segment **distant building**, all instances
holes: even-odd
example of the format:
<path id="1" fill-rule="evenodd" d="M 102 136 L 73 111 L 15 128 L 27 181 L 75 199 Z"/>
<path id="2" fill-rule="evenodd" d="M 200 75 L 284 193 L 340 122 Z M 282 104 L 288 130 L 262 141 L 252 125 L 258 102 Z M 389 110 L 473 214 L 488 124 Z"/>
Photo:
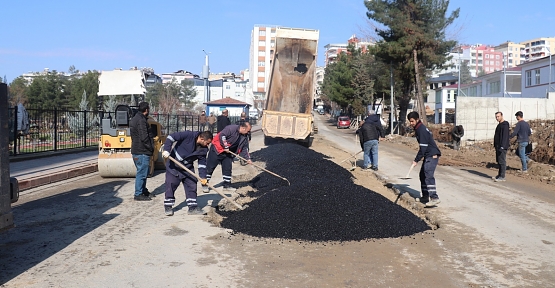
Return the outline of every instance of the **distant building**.
<path id="1" fill-rule="evenodd" d="M 548 57 L 545 57 L 524 63 L 520 67 L 522 70 L 522 80 L 521 78 L 522 93 L 523 97 L 533 97 L 544 98 L 549 96 L 555 94 L 555 63 Z"/>
<path id="2" fill-rule="evenodd" d="M 163 84 L 167 83 L 171 83 L 174 80 L 178 83 L 186 79 L 190 79 L 199 78 L 199 75 L 194 74 L 188 71 L 182 70 L 178 70 L 178 71 L 171 73 L 163 73 L 161 74 L 162 82 Z"/>
<path id="3" fill-rule="evenodd" d="M 524 46 L 523 50 L 521 50 L 521 54 L 523 57 L 525 62 L 534 61 L 541 58 L 549 55 L 549 53 L 555 53 L 555 38 L 551 37 L 552 38 L 538 38 L 521 42 L 520 44 Z"/>
<path id="4" fill-rule="evenodd" d="M 347 41 L 347 43 L 333 44 L 328 44 L 324 46 L 325 50 L 325 66 L 326 66 L 337 61 L 337 57 L 343 52 L 347 52 L 347 49 L 350 43 L 356 48 L 360 48 L 363 54 L 367 52 L 368 46 L 375 45 L 375 42 L 367 41 L 362 41 L 353 34 Z"/>
<path id="5" fill-rule="evenodd" d="M 478 76 L 479 72 L 482 71 L 487 74 L 492 72 L 499 71 L 503 69 L 503 53 L 495 51 L 494 47 L 486 45 L 478 44 L 473 45 L 461 45 L 463 59 L 468 59 L 469 61 L 468 65 L 472 76 L 474 77 Z"/>
<path id="6" fill-rule="evenodd" d="M 505 55 L 506 67 L 507 68 L 515 67 L 524 62 L 525 58 L 524 54 L 522 52 L 525 47 L 523 44 L 511 42 L 510 40 L 499 45 L 494 47 L 494 51 L 503 53 Z"/>
<path id="7" fill-rule="evenodd" d="M 267 89 L 271 68 L 271 63 L 274 56 L 276 28 L 279 26 L 271 25 L 255 25 L 251 33 L 251 39 L 249 63 L 249 78 L 251 87 L 250 88 L 255 99 L 258 100 L 256 106 L 261 109 L 264 106 L 258 107 L 258 105 L 264 104 L 266 89 Z"/>

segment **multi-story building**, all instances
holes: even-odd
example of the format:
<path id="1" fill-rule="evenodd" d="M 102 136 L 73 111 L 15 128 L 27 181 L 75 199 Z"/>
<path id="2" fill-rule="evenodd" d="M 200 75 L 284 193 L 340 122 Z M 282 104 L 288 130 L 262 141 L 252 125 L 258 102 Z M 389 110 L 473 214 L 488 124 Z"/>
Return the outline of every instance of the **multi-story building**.
<path id="1" fill-rule="evenodd" d="M 274 53 L 276 28 L 279 26 L 271 25 L 255 25 L 251 33 L 250 57 L 249 61 L 250 65 L 249 68 L 250 76 L 249 74 L 250 86 L 253 96 L 257 100 L 255 104 L 255 108 L 263 108 L 256 106 L 263 104 L 271 70 L 271 63 Z"/>
<path id="2" fill-rule="evenodd" d="M 163 73 L 161 74 L 162 82 L 163 84 L 167 83 L 171 83 L 174 79 L 178 83 L 182 83 L 180 82 L 186 79 L 190 79 L 199 78 L 199 76 L 188 71 L 182 70 L 178 70 L 178 71 L 171 73 Z"/>
<path id="3" fill-rule="evenodd" d="M 462 57 L 469 60 L 468 66 L 473 77 L 476 77 L 481 70 L 486 74 L 502 70 L 503 68 L 503 53 L 495 51 L 494 47 L 480 44 L 474 45 L 464 45 L 461 47 L 463 56 Z"/>
<path id="4" fill-rule="evenodd" d="M 325 68 L 323 67 L 316 67 L 316 75 L 314 89 L 315 89 L 314 98 L 314 107 L 316 107 L 319 105 L 324 105 L 323 101 L 320 96 L 321 94 L 321 86 L 322 86 L 325 73 Z"/>
<path id="5" fill-rule="evenodd" d="M 532 61 L 536 60 L 549 55 L 555 52 L 555 38 L 551 37 L 552 38 L 538 38 L 521 42 L 520 44 L 524 46 L 521 51 L 521 55 L 524 59 L 525 62 Z"/>
<path id="6" fill-rule="evenodd" d="M 525 47 L 523 44 L 511 42 L 512 41 L 508 41 L 494 47 L 494 51 L 503 53 L 505 56 L 506 64 L 505 68 L 517 67 L 515 66 L 519 65 L 524 62 L 525 58 L 521 52 Z"/>
<path id="7" fill-rule="evenodd" d="M 376 43 L 369 41 L 361 41 L 356 35 L 352 35 L 347 41 L 347 43 L 333 44 L 328 44 L 324 46 L 325 50 L 325 66 L 326 66 L 336 61 L 338 56 L 343 52 L 347 52 L 347 49 L 350 43 L 356 48 L 360 48 L 363 54 L 365 53 L 370 45 L 374 45 Z"/>

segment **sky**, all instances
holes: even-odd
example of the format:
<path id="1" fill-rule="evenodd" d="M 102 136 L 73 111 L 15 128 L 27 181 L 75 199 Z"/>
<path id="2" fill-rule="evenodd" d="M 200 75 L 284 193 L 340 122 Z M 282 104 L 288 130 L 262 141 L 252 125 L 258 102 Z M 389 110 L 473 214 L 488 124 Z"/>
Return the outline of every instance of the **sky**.
<path id="1" fill-rule="evenodd" d="M 209 53 L 210 73 L 238 72 L 248 68 L 251 31 L 255 25 L 275 25 L 289 27 L 316 29 L 320 30 L 318 66 L 324 66 L 324 46 L 331 43 L 345 43 L 354 33 L 360 38 L 375 36 L 366 15 L 367 10 L 363 0 L 235 0 L 205 0 L 201 1 L 179 0 L 154 1 L 102 0 L 91 1 L 57 0 L 48 1 L 40 0 L 16 1 L 0 0 L 0 28 L 0 77 L 6 77 L 9 82 L 24 73 L 41 71 L 45 68 L 67 72 L 72 64 L 80 71 L 97 70 L 128 69 L 132 67 L 151 67 L 158 74 L 185 70 L 200 75 L 205 61 L 204 50 Z M 555 0 L 540 0 L 529 6 L 526 2 L 511 0 L 498 1 L 488 0 L 450 0 L 449 10 L 460 8 L 460 16 L 447 31 L 448 38 L 467 44 L 484 44 L 497 45 L 506 41 L 519 42 L 541 37 L 555 37 Z"/>

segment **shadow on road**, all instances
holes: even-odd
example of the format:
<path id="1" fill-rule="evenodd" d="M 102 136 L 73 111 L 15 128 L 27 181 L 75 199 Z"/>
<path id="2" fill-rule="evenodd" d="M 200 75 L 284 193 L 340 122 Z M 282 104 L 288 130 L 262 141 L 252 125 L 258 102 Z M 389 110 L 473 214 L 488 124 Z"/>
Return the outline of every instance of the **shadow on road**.
<path id="1" fill-rule="evenodd" d="M 129 181 L 114 180 L 110 182 L 62 193 L 28 202 L 13 208 L 15 227 L 0 234 L 0 282 L 0 286 L 59 252 L 75 241 L 118 216 L 120 214 L 106 214 L 105 212 L 120 204 L 123 200 L 115 195 L 119 189 Z"/>

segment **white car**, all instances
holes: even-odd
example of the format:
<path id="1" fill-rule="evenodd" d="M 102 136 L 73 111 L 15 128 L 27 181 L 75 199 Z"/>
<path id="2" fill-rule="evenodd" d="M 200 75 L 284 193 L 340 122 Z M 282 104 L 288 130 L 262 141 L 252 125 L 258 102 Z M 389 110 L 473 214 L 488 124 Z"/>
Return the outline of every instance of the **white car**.
<path id="1" fill-rule="evenodd" d="M 249 111 L 249 118 L 252 119 L 256 119 L 254 120 L 258 119 L 258 112 L 256 111 Z"/>

